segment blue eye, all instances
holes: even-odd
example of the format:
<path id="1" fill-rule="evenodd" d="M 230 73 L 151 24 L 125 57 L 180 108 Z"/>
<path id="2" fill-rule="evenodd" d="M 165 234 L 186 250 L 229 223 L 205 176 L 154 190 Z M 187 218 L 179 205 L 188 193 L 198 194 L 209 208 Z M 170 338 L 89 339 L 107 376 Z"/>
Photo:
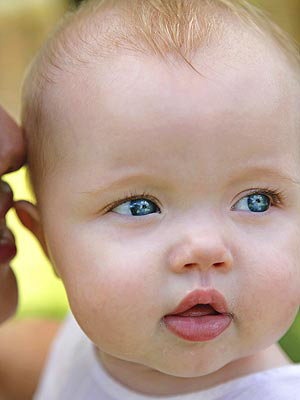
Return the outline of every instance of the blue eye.
<path id="1" fill-rule="evenodd" d="M 160 213 L 160 209 L 159 208 L 155 203 L 150 200 L 142 198 L 137 198 L 139 199 L 134 199 L 125 202 L 110 210 L 112 211 L 123 215 L 136 216 L 143 216 L 158 212 Z"/>
<path id="2" fill-rule="evenodd" d="M 148 193 L 144 192 L 139 194 L 125 194 L 123 198 L 115 202 L 110 207 L 107 211 L 123 215 L 136 217 L 149 215 L 155 213 L 161 213 L 160 208 L 155 204 L 159 202 Z M 241 199 L 230 209 L 235 211 L 236 209 L 253 213 L 265 213 L 271 206 L 275 206 L 279 207 L 283 205 L 286 198 L 283 193 L 275 189 L 252 189 L 252 192 Z M 149 198 L 153 198 L 152 202 Z M 239 205 L 239 208 L 236 206 Z"/>
<path id="3" fill-rule="evenodd" d="M 248 195 L 243 198 L 237 202 L 237 204 L 241 203 L 242 207 L 239 209 L 247 211 L 249 210 L 254 213 L 266 212 L 269 208 L 271 203 L 271 201 L 268 195 L 258 193 L 254 193 L 249 195 Z"/>

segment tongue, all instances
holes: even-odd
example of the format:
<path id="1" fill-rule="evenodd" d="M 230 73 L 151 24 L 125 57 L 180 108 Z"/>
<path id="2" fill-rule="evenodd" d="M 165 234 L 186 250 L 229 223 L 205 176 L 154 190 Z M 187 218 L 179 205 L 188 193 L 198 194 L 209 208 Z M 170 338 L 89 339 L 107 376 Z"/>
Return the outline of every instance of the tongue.
<path id="1" fill-rule="evenodd" d="M 187 317 L 199 317 L 207 315 L 215 315 L 219 314 L 215 311 L 216 310 L 207 304 L 199 304 L 189 309 L 182 313 L 178 314 L 176 314 L 176 316 Z"/>

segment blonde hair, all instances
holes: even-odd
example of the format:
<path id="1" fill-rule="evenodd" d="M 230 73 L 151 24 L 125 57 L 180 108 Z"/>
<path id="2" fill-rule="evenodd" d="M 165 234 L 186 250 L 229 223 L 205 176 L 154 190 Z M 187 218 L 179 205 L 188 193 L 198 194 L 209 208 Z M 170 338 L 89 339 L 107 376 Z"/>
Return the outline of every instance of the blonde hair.
<path id="1" fill-rule="evenodd" d="M 197 72 L 191 62 L 191 58 L 196 51 L 209 44 L 212 39 L 216 40 L 225 35 L 232 21 L 238 21 L 241 25 L 261 36 L 270 39 L 280 48 L 292 70 L 299 72 L 300 58 L 296 47 L 291 39 L 260 10 L 244 0 L 90 0 L 81 4 L 79 8 L 68 12 L 60 22 L 29 68 L 23 86 L 22 124 L 28 143 L 28 162 L 31 182 L 35 191 L 39 182 L 54 163 L 50 163 L 49 148 L 54 143 L 52 139 L 43 134 L 43 117 L 46 111 L 43 95 L 47 85 L 55 84 L 62 70 L 67 71 L 84 66 L 95 59 L 104 58 L 121 50 L 126 50 L 159 56 L 166 61 L 171 54 L 184 61 Z"/>

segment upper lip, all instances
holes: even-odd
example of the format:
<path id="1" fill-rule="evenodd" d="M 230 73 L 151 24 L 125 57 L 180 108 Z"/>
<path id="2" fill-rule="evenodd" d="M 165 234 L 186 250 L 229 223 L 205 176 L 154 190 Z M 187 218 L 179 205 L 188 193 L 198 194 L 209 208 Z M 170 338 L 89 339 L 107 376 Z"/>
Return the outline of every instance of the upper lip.
<path id="1" fill-rule="evenodd" d="M 208 304 L 212 306 L 218 313 L 228 313 L 228 307 L 226 301 L 224 297 L 220 292 L 215 289 L 196 289 L 187 295 L 169 315 L 174 315 L 182 313 L 198 304 Z"/>

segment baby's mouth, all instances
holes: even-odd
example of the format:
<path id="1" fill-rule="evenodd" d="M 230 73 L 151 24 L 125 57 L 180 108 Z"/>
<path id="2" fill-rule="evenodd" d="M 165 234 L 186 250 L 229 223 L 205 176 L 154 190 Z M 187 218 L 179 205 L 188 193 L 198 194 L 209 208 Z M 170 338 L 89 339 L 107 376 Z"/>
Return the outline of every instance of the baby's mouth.
<path id="1" fill-rule="evenodd" d="M 210 304 L 197 304 L 192 307 L 182 312 L 173 314 L 172 313 L 167 315 L 163 318 L 166 328 L 171 332 L 180 338 L 187 340 L 187 341 L 198 342 L 206 341 L 214 339 L 222 333 L 229 326 L 232 321 L 231 315 L 217 312 Z"/>
<path id="2" fill-rule="evenodd" d="M 219 314 L 211 305 L 207 304 L 198 304 L 181 313 L 175 315 L 182 317 L 199 317 L 209 315 L 217 315 Z"/>
<path id="3" fill-rule="evenodd" d="M 233 317 L 230 313 L 224 296 L 214 288 L 200 288 L 191 292 L 185 297 L 181 301 L 170 313 L 164 316 L 163 321 L 167 329 L 173 334 L 182 339 L 194 342 L 199 342 L 213 340 L 224 332 L 231 324 Z"/>

